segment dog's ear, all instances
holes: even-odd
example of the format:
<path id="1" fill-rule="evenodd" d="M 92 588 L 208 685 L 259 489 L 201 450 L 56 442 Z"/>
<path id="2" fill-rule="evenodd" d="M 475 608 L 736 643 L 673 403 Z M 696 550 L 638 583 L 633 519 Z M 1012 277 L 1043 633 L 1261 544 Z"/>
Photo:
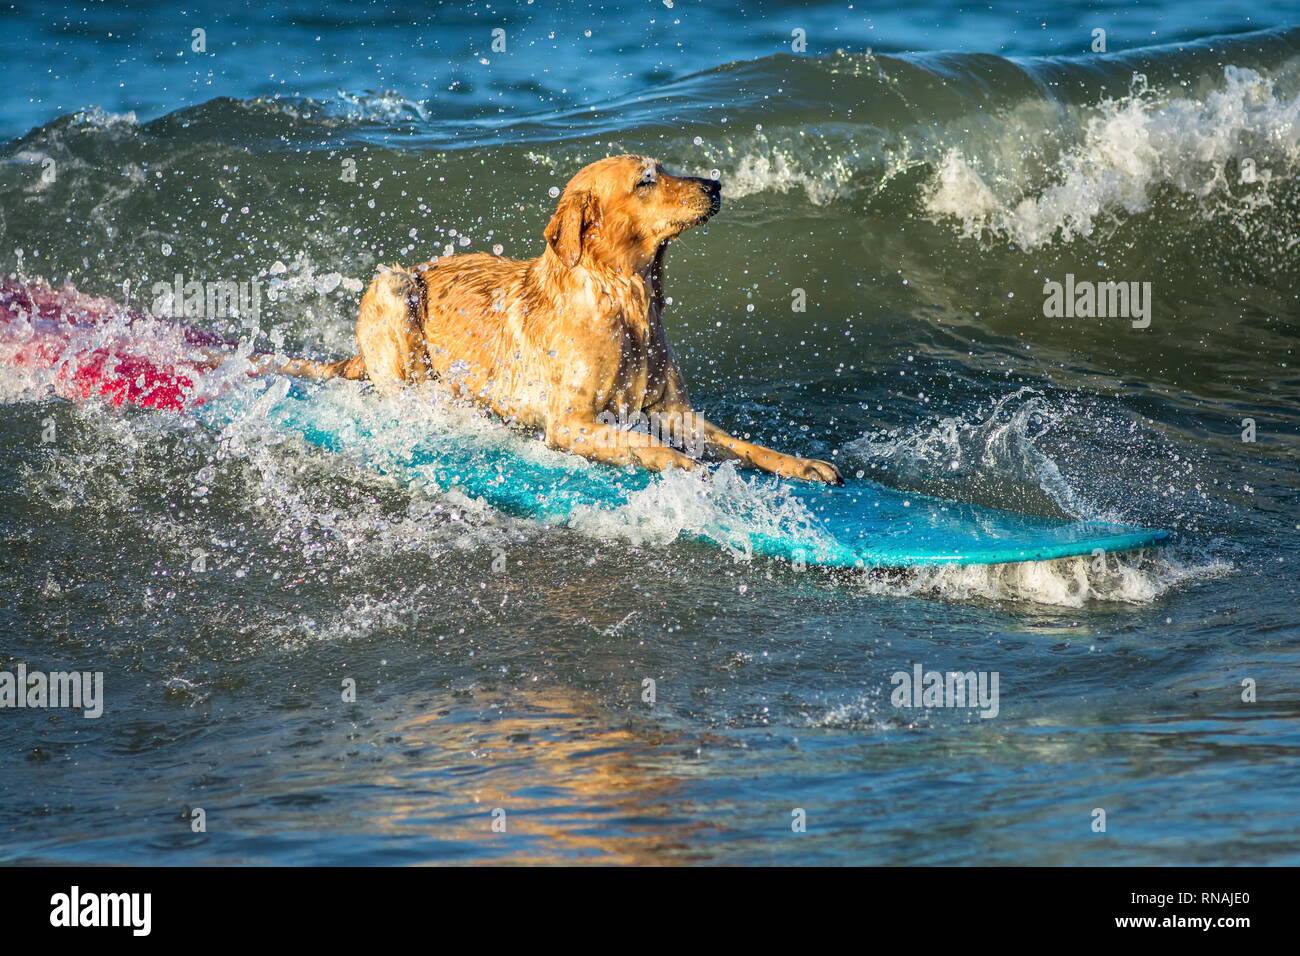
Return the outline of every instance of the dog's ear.
<path id="1" fill-rule="evenodd" d="M 552 218 L 544 231 L 544 237 L 553 251 L 567 267 L 572 268 L 580 261 L 585 231 L 600 223 L 600 203 L 591 191 L 581 191 L 565 195 L 561 200 Z"/>

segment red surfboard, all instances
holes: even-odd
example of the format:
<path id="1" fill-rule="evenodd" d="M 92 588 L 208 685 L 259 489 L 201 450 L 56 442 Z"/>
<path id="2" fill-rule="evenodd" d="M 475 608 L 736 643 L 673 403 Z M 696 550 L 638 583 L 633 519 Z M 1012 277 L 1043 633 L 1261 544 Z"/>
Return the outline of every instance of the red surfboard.
<path id="1" fill-rule="evenodd" d="M 144 408 L 178 411 L 204 402 L 205 397 L 198 389 L 199 378 L 237 350 L 239 341 L 154 317 L 106 299 L 81 294 L 71 287 L 55 289 L 46 284 L 28 284 L 6 277 L 0 279 L 0 361 L 10 367 L 53 371 L 49 382 L 59 396 L 76 402 L 95 398 L 119 407 L 128 404 Z"/>

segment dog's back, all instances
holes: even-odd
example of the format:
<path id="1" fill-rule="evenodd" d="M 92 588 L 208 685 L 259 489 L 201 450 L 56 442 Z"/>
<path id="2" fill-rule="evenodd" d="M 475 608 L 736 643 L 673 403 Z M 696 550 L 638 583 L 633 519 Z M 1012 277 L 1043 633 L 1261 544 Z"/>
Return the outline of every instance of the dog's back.
<path id="1" fill-rule="evenodd" d="M 485 403 L 504 416 L 526 424 L 540 424 L 536 411 L 541 409 L 548 386 L 540 354 L 546 347 L 531 332 L 543 322 L 528 322 L 529 314 L 548 319 L 545 295 L 530 272 L 531 263 L 485 254 L 455 255 L 405 269 L 395 266 L 384 270 L 369 287 L 361 303 L 356 329 L 368 377 L 378 385 L 397 385 L 436 376 L 458 394 Z"/>

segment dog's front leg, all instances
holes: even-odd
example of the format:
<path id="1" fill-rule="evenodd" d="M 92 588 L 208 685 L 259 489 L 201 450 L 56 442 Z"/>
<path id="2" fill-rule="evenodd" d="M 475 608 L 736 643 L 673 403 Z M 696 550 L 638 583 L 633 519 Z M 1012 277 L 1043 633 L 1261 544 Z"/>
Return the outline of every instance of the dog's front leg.
<path id="1" fill-rule="evenodd" d="M 547 425 L 546 442 L 549 447 L 573 453 L 594 461 L 615 465 L 637 464 L 652 471 L 662 471 L 670 467 L 691 470 L 699 466 L 699 462 L 665 444 L 654 436 L 636 430 L 623 430 L 594 419 L 566 419 Z"/>
<path id="2" fill-rule="evenodd" d="M 755 468 L 784 477 L 842 485 L 843 480 L 837 468 L 828 462 L 788 455 L 735 437 L 691 411 L 683 416 L 686 434 L 704 442 L 707 451 L 716 456 L 737 459 L 742 466 Z"/>
<path id="3" fill-rule="evenodd" d="M 791 456 L 737 438 L 705 419 L 692 409 L 685 383 L 674 362 L 670 361 L 665 378 L 665 390 L 662 400 L 651 410 L 651 418 L 658 422 L 661 435 L 666 429 L 673 437 L 672 444 L 690 449 L 692 454 L 707 453 L 711 456 L 737 460 L 742 467 L 753 468 L 786 477 L 841 485 L 843 480 L 837 468 L 828 462 Z"/>

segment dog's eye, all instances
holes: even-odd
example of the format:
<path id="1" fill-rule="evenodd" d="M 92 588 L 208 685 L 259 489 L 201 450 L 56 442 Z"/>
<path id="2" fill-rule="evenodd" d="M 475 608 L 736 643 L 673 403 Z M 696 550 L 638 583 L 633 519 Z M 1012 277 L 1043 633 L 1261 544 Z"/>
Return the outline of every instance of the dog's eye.
<path id="1" fill-rule="evenodd" d="M 648 171 L 643 174 L 641 178 L 637 183 L 635 188 L 639 190 L 647 188 L 656 184 L 657 180 L 654 171 Z"/>

